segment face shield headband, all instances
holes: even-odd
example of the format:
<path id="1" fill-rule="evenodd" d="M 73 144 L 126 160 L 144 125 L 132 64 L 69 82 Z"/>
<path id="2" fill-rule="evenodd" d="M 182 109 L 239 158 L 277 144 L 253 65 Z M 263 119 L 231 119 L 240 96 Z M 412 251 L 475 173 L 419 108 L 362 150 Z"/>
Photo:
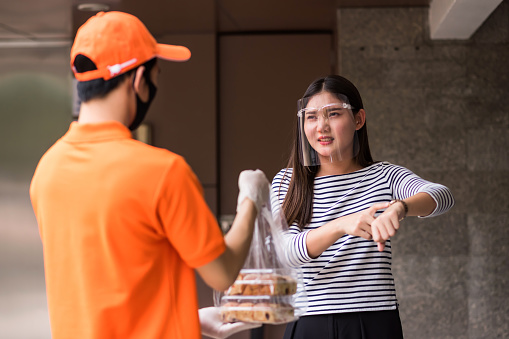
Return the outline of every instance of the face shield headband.
<path id="1" fill-rule="evenodd" d="M 343 95 L 337 95 L 337 100 L 318 107 L 314 107 L 307 105 L 313 97 L 309 97 L 298 100 L 298 142 L 299 158 L 302 165 L 306 167 L 313 166 L 319 166 L 325 162 L 332 163 L 354 158 L 359 153 L 359 145 L 355 121 L 352 109 L 354 109 L 350 104 L 347 97 Z"/>

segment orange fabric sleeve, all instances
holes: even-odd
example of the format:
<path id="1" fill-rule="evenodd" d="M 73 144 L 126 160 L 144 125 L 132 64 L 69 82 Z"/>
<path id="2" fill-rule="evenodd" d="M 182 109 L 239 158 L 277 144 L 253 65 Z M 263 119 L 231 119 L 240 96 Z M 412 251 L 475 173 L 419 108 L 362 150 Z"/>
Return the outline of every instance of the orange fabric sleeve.
<path id="1" fill-rule="evenodd" d="M 186 162 L 177 160 L 171 166 L 165 178 L 167 182 L 162 186 L 164 190 L 160 192 L 157 207 L 162 230 L 185 262 L 190 266 L 196 268 L 212 261 L 225 251 L 224 238 L 218 223 L 205 201 L 203 195 L 203 191 L 197 177 Z"/>

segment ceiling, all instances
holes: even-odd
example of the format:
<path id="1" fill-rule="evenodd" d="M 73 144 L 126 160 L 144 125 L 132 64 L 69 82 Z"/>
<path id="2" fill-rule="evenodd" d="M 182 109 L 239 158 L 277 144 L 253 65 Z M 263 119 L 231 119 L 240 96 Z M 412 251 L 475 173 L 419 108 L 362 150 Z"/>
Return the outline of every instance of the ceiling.
<path id="1" fill-rule="evenodd" d="M 249 2 L 238 0 L 97 0 L 99 4 L 106 5 L 108 9 L 129 12 L 139 17 L 155 37 L 170 34 L 195 34 L 212 33 L 229 34 L 242 32 L 321 31 L 335 30 L 336 8 L 358 7 L 429 7 L 430 35 L 432 39 L 468 39 L 503 0 L 258 0 Z M 70 46 L 76 31 L 96 11 L 82 11 L 77 8 L 93 0 L 20 0 L 10 1 L 4 0 L 0 5 L 0 48 L 27 47 L 47 47 Z"/>
<path id="2" fill-rule="evenodd" d="M 171 33 L 228 33 L 258 31 L 330 30 L 333 28 L 335 17 L 335 8 L 346 7 L 428 6 L 432 0 L 260 0 L 247 2 L 236 0 L 144 0 L 98 0 L 99 3 L 109 6 L 109 10 L 118 10 L 131 13 L 139 17 L 148 27 L 154 36 Z M 91 1 L 75 0 L 24 0 L 20 1 L 2 1 L 0 5 L 0 48 L 12 47 L 55 46 L 69 44 L 73 39 L 76 29 L 95 12 L 77 10 L 78 5 Z"/>

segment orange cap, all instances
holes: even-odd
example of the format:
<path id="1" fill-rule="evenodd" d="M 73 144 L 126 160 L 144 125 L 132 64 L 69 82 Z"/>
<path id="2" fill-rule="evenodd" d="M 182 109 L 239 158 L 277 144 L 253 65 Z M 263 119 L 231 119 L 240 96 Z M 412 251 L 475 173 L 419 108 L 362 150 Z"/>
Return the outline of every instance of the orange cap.
<path id="1" fill-rule="evenodd" d="M 127 13 L 111 11 L 113 12 L 100 12 L 90 18 L 78 29 L 71 51 L 71 66 L 77 81 L 87 81 L 100 78 L 107 80 L 136 67 L 155 57 L 173 61 L 187 61 L 191 55 L 189 49 L 183 46 L 160 44 L 156 41 L 142 22 L 136 17 Z M 86 56 L 96 65 L 97 69 L 80 73 L 77 72 L 74 66 L 74 59 L 80 54 Z"/>

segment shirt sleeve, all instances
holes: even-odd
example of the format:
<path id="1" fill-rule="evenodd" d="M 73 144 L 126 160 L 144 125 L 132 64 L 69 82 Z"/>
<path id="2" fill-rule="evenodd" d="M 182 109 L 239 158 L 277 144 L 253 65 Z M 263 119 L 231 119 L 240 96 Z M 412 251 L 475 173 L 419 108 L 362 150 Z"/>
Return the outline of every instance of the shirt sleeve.
<path id="1" fill-rule="evenodd" d="M 424 192 L 430 195 L 436 203 L 436 208 L 432 213 L 422 218 L 433 217 L 444 213 L 451 209 L 454 205 L 454 199 L 450 189 L 441 184 L 431 182 L 423 179 L 411 171 L 403 167 L 393 165 L 388 173 L 393 191 L 393 197 L 396 199 L 405 199 L 418 193 Z"/>
<path id="2" fill-rule="evenodd" d="M 306 239 L 309 231 L 302 231 L 296 223 L 295 223 L 291 225 L 290 224 L 288 230 L 283 231 L 283 243 L 286 262 L 291 266 L 296 267 L 300 266 L 312 260 L 307 251 Z M 286 170 L 282 169 L 273 179 L 271 187 L 272 188 L 271 195 L 271 208 L 274 213 L 282 213 L 281 207 L 287 192 L 291 176 L 291 170 Z"/>
<path id="3" fill-rule="evenodd" d="M 224 252 L 225 248 L 224 238 L 218 223 L 205 201 L 203 195 L 203 189 L 196 176 L 187 163 L 181 158 L 177 158 L 170 167 L 160 191 L 158 205 L 158 213 L 163 231 L 182 259 L 191 267 L 195 268 L 211 262 Z"/>

